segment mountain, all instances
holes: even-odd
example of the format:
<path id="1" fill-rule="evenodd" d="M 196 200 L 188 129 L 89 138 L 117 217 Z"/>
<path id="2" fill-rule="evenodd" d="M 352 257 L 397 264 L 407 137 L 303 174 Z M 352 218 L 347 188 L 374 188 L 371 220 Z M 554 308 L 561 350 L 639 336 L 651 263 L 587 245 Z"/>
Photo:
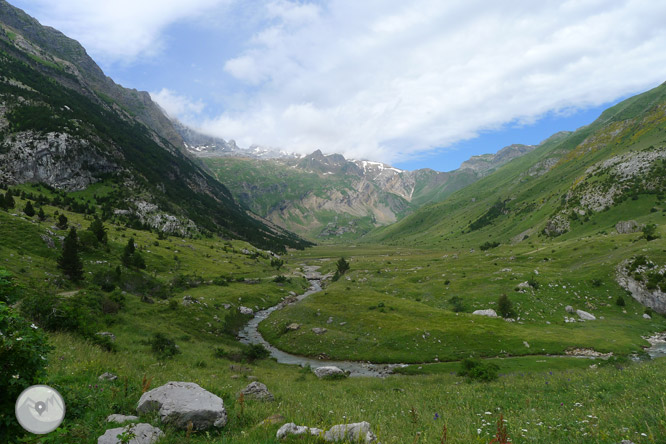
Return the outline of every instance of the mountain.
<path id="1" fill-rule="evenodd" d="M 262 151 L 258 148 L 241 149 L 234 142 L 203 135 L 182 125 L 176 124 L 190 153 L 201 158 L 207 167 L 230 188 L 234 197 L 258 214 L 287 229 L 313 239 L 340 238 L 356 238 L 379 226 L 391 224 L 423 205 L 439 201 L 454 192 L 472 183 L 513 159 L 533 150 L 535 146 L 515 145 L 504 148 L 497 153 L 473 157 L 456 170 L 449 172 L 440 172 L 429 169 L 405 171 L 380 162 L 346 159 L 340 154 L 324 155 L 319 149 L 304 157 L 277 151 Z"/>
<path id="2" fill-rule="evenodd" d="M 182 140 L 169 120 L 151 100 L 148 94 L 124 89 L 105 76 L 80 45 L 52 28 L 44 27 L 21 11 L 0 0 L 0 180 L 1 184 L 43 183 L 53 188 L 71 191 L 92 189 L 90 204 L 100 206 L 105 217 L 124 221 L 127 225 L 140 226 L 178 235 L 221 234 L 228 237 L 245 239 L 261 247 L 282 250 L 285 246 L 302 247 L 308 243 L 249 212 L 235 201 L 227 188 L 208 174 L 185 154 Z"/>
<path id="3" fill-rule="evenodd" d="M 615 232 L 615 224 L 626 219 L 636 219 L 645 223 L 661 221 L 666 183 L 666 136 L 666 84 L 626 100 L 606 110 L 595 122 L 576 131 L 555 134 L 536 148 L 438 203 L 421 209 L 393 225 L 376 231 L 369 239 L 376 241 L 411 245 L 456 244 L 474 246 L 485 242 L 516 243 L 533 236 L 568 239 L 600 232 Z M 485 160 L 472 159 L 477 166 Z"/>

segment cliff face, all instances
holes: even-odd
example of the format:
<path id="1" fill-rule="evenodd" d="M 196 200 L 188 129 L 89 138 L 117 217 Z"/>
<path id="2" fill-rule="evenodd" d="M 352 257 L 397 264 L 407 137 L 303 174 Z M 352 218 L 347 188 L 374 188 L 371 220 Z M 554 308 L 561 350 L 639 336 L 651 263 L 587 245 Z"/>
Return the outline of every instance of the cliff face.
<path id="1" fill-rule="evenodd" d="M 156 133 L 156 141 L 161 142 L 161 137 L 178 149 L 184 149 L 183 140 L 175 129 L 172 123 L 152 100 L 147 92 L 124 88 L 116 83 L 104 73 L 78 42 L 69 38 L 56 29 L 42 25 L 36 20 L 4 0 L 0 0 L 0 22 L 5 31 L 11 34 L 12 43 L 22 50 L 47 62 L 51 62 L 63 67 L 65 72 L 76 77 L 80 84 L 73 83 L 67 76 L 52 76 L 66 87 L 74 87 L 91 98 L 102 101 L 113 102 L 113 106 L 123 109 Z"/>

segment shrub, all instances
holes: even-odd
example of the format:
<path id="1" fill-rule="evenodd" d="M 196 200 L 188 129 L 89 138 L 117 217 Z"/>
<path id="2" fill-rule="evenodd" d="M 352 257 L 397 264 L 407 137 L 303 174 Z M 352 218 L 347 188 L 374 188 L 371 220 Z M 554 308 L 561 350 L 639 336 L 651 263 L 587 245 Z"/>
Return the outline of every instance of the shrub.
<path id="1" fill-rule="evenodd" d="M 63 214 L 60 214 L 58 218 L 58 220 L 56 224 L 57 227 L 62 230 L 66 230 L 68 227 L 68 221 L 67 217 Z"/>
<path id="2" fill-rule="evenodd" d="M 465 309 L 462 298 L 461 298 L 457 296 L 452 296 L 448 301 L 452 306 L 453 311 L 457 313 L 465 311 Z"/>
<path id="3" fill-rule="evenodd" d="M 531 287 L 536 290 L 539 289 L 540 285 L 539 283 L 534 276 L 531 276 L 527 281 L 530 286 Z"/>
<path id="4" fill-rule="evenodd" d="M 495 241 L 493 242 L 487 241 L 479 247 L 481 249 L 479 250 L 485 251 L 494 248 L 498 247 L 500 244 L 500 243 Z"/>
<path id="5" fill-rule="evenodd" d="M 161 333 L 155 333 L 150 341 L 151 348 L 153 352 L 157 355 L 159 359 L 164 359 L 172 357 L 180 353 L 178 347 L 175 342 L 167 337 Z"/>
<path id="6" fill-rule="evenodd" d="M 487 382 L 495 380 L 498 378 L 498 373 L 499 367 L 492 363 L 486 362 L 482 362 L 478 360 L 468 358 L 461 361 L 461 369 L 457 372 L 458 376 L 465 377 L 468 382 L 475 381 Z"/>
<path id="7" fill-rule="evenodd" d="M 64 241 L 62 255 L 57 259 L 58 266 L 69 279 L 76 282 L 82 279 L 83 275 L 83 265 L 79 255 L 79 246 L 77 233 L 75 228 L 72 227 Z"/>
<path id="8" fill-rule="evenodd" d="M 648 241 L 651 241 L 656 239 L 660 237 L 656 234 L 656 225 L 654 224 L 648 224 L 643 227 L 642 233 L 643 233 L 642 237 Z"/>
<path id="9" fill-rule="evenodd" d="M 273 282 L 278 283 L 282 283 L 289 282 L 290 280 L 284 276 L 282 275 L 277 275 L 273 280 Z"/>
<path id="10" fill-rule="evenodd" d="M 27 201 L 27 202 L 23 210 L 24 214 L 29 217 L 33 217 L 35 215 L 35 211 L 31 201 Z"/>
<path id="11" fill-rule="evenodd" d="M 594 287 L 600 287 L 602 284 L 603 286 L 603 281 L 601 279 L 595 278 L 590 280 L 591 284 Z"/>
<path id="12" fill-rule="evenodd" d="M 170 299 L 168 305 L 170 310 L 177 310 L 177 309 L 179 305 L 178 301 L 175 299 Z"/>
<path id="13" fill-rule="evenodd" d="M 284 260 L 276 258 L 273 258 L 270 263 L 272 267 L 279 271 L 279 270 L 284 264 Z"/>
<path id="14" fill-rule="evenodd" d="M 616 305 L 621 306 L 619 307 L 624 307 L 626 304 L 623 296 L 621 295 L 619 295 L 616 300 Z"/>
<path id="15" fill-rule="evenodd" d="M 0 398 L 0 442 L 6 443 L 15 442 L 16 438 L 22 434 L 22 430 L 15 418 L 14 411 L 14 403 L 24 389 L 39 382 L 40 378 L 45 374 L 46 358 L 51 349 L 43 332 L 24 318 L 12 308 L 0 301 L 0 329 L 3 333 L 0 337 L 0 384 L 3 394 Z"/>
<path id="16" fill-rule="evenodd" d="M 99 244 L 97 237 L 91 232 L 86 230 L 87 231 L 81 231 L 78 236 L 79 236 L 79 245 L 83 251 L 91 251 L 97 248 Z"/>
<path id="17" fill-rule="evenodd" d="M 512 303 L 506 294 L 502 294 L 498 300 L 498 311 L 500 315 L 504 318 L 510 318 L 515 317 L 515 312 L 513 308 L 513 304 Z"/>

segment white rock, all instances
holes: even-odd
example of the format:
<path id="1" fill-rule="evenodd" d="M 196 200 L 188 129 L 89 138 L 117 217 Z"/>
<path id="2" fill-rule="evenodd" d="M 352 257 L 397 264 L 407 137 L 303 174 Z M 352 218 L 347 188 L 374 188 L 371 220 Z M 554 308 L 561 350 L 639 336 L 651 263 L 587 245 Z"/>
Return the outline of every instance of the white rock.
<path id="1" fill-rule="evenodd" d="M 580 319 L 585 320 L 596 320 L 596 318 L 593 314 L 586 312 L 582 310 L 576 310 L 576 314 L 578 315 Z"/>
<path id="2" fill-rule="evenodd" d="M 339 368 L 335 366 L 323 366 L 317 368 L 313 370 L 315 374 L 318 378 L 337 377 L 345 377 L 348 375 L 344 371 Z"/>
<path id="3" fill-rule="evenodd" d="M 283 439 L 290 435 L 308 435 L 319 436 L 323 435 L 323 430 L 316 428 L 312 428 L 305 426 L 298 426 L 294 423 L 286 423 L 278 430 L 276 435 L 277 439 Z"/>
<path id="4" fill-rule="evenodd" d="M 474 315 L 484 316 L 496 318 L 498 316 L 494 309 L 486 309 L 484 310 L 477 310 L 472 313 Z"/>
<path id="5" fill-rule="evenodd" d="M 244 315 L 253 315 L 254 313 L 254 311 L 250 308 L 242 306 L 239 308 L 240 313 Z"/>
<path id="6" fill-rule="evenodd" d="M 571 314 L 575 313 L 575 311 L 572 306 L 569 305 L 565 307 L 565 311 L 568 313 L 573 313 Z"/>
<path id="7" fill-rule="evenodd" d="M 356 443 L 364 443 L 366 444 L 375 443 L 377 440 L 376 436 L 372 433 L 371 428 L 369 423 L 365 421 L 358 423 L 335 425 L 323 435 L 325 440 L 331 442 L 340 442 L 340 441 Z"/>
<path id="8" fill-rule="evenodd" d="M 98 381 L 99 380 L 113 381 L 117 379 L 117 376 L 109 372 L 106 372 L 104 373 L 98 377 Z"/>
<path id="9" fill-rule="evenodd" d="M 323 334 L 327 332 L 327 330 L 328 329 L 324 328 L 314 327 L 316 328 L 312 328 L 312 332 L 313 332 L 318 335 Z"/>
<path id="10" fill-rule="evenodd" d="M 650 320 L 651 318 L 651 316 L 649 314 L 645 313 L 643 315 L 644 320 L 645 319 L 646 319 Z"/>
<path id="11" fill-rule="evenodd" d="M 137 416 L 129 415 L 113 414 L 108 416 L 106 420 L 107 422 L 122 423 L 133 421 L 135 421 L 139 419 Z"/>
<path id="12" fill-rule="evenodd" d="M 118 428 L 110 429 L 105 432 L 105 434 L 99 437 L 97 443 L 100 444 L 121 444 L 121 440 L 117 436 L 123 433 L 130 432 L 134 434 L 134 437 L 127 442 L 127 444 L 153 444 L 165 435 L 160 429 L 145 423 L 140 423 L 138 424 L 133 424 Z"/>
<path id="13" fill-rule="evenodd" d="M 258 382 L 252 382 L 239 393 L 243 394 L 245 399 L 252 399 L 266 401 L 273 401 L 274 397 L 267 388 L 265 384 Z"/>
<path id="14" fill-rule="evenodd" d="M 145 393 L 141 397 L 137 406 L 137 412 L 141 414 L 156 410 L 159 412 L 162 422 L 173 424 L 177 427 L 183 429 L 187 428 L 188 422 L 192 422 L 195 430 L 203 430 L 213 427 L 223 427 L 227 422 L 227 415 L 222 399 L 202 388 L 198 384 L 187 382 L 170 382 L 162 386 Z"/>

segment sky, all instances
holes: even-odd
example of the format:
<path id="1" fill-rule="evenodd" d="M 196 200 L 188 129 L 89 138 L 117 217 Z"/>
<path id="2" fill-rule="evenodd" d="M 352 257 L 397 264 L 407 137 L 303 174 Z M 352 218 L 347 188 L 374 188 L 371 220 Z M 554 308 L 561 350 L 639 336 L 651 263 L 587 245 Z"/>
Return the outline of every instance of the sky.
<path id="1" fill-rule="evenodd" d="M 666 82 L 666 2 L 650 0 L 446 0 L 313 0 L 57 0 L 9 0 L 13 5 L 80 42 L 106 73 L 123 86 L 147 91 L 170 115 L 203 132 L 236 141 L 240 146 L 262 145 L 305 154 L 320 148 L 325 153 L 340 153 L 349 158 L 381 161 L 406 169 L 427 167 L 443 171 L 454 169 L 472 155 L 492 153 L 511 143 L 537 144 L 559 130 L 574 130 L 593 121 L 607 106 Z"/>

